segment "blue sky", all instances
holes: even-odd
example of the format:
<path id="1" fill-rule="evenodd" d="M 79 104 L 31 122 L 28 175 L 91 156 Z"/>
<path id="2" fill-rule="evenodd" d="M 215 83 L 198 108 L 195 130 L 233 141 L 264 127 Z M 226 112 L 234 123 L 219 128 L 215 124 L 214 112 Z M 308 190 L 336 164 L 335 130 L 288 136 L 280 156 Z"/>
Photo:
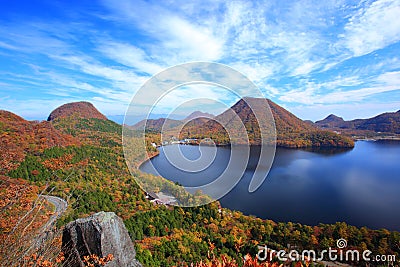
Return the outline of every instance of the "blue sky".
<path id="1" fill-rule="evenodd" d="M 226 64 L 245 74 L 263 91 L 264 95 L 293 112 L 302 119 L 318 120 L 333 112 L 347 119 L 369 117 L 385 111 L 396 111 L 400 109 L 400 1 L 379 0 L 375 1 L 217 1 L 104 1 L 16 1 L 1 2 L 0 26 L 0 109 L 6 109 L 30 119 L 45 119 L 51 110 L 64 103 L 83 100 L 92 102 L 105 115 L 123 115 L 134 93 L 150 77 L 167 67 L 191 61 L 210 61 Z"/>

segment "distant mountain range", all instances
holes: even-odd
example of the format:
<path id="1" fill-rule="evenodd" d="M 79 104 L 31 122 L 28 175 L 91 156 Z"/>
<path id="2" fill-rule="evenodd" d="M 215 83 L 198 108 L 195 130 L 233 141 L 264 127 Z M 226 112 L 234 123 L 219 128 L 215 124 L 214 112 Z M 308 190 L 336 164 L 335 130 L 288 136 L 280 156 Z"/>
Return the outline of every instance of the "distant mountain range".
<path id="1" fill-rule="evenodd" d="M 231 129 L 240 128 L 239 123 L 243 123 L 247 131 L 249 142 L 254 145 L 261 144 L 261 132 L 272 134 L 274 130 L 272 127 L 276 128 L 277 145 L 287 147 L 309 147 L 313 146 L 317 147 L 324 146 L 350 147 L 354 146 L 353 141 L 349 138 L 337 134 L 330 131 L 322 130 L 313 125 L 298 118 L 293 114 L 268 99 L 246 97 L 240 100 L 229 109 L 212 119 L 208 119 L 200 123 L 195 121 L 189 123 L 182 129 L 180 137 L 185 138 L 189 137 L 193 138 L 205 138 L 210 137 L 216 142 L 220 144 L 226 144 L 230 142 L 228 134 L 222 125 Z M 237 115 L 240 119 L 240 121 L 233 119 Z M 274 125 L 271 121 L 271 113 L 274 120 Z M 268 111 L 268 105 L 271 111 Z"/>
<path id="2" fill-rule="evenodd" d="M 177 127 L 183 124 L 184 122 L 180 120 L 168 119 L 164 118 L 160 118 L 158 119 L 154 119 L 142 120 L 131 127 L 133 128 L 131 129 L 138 130 L 142 130 L 145 126 L 147 131 L 159 132 L 163 130 L 169 130 L 173 128 Z"/>
<path id="3" fill-rule="evenodd" d="M 400 110 L 396 112 L 389 112 L 381 114 L 371 118 L 365 119 L 358 119 L 346 121 L 342 118 L 332 114 L 326 117 L 325 119 L 315 122 L 315 125 L 323 129 L 340 130 L 361 130 L 377 132 L 389 133 L 400 134 Z"/>
<path id="4" fill-rule="evenodd" d="M 41 201 L 38 206 L 38 193 L 51 194 L 68 199 L 70 208 L 57 220 L 61 227 L 74 218 L 81 218 L 102 210 L 116 211 L 123 216 L 127 228 L 133 239 L 150 246 L 138 252 L 143 258 L 154 252 L 167 259 L 178 259 L 180 251 L 190 241 L 198 245 L 189 251 L 199 253 L 194 256 L 207 254 L 207 242 L 197 242 L 199 234 L 206 240 L 242 229 L 245 243 L 255 243 L 260 235 L 253 235 L 252 229 L 267 227 L 273 236 L 281 237 L 282 226 L 289 230 L 294 229 L 292 223 L 277 223 L 239 214 L 223 207 L 222 214 L 233 214 L 233 216 L 220 216 L 222 206 L 216 201 L 200 208 L 186 209 L 183 213 L 178 209 L 156 205 L 147 200 L 142 188 L 152 192 L 177 192 L 181 204 L 188 199 L 192 205 L 197 205 L 199 199 L 206 197 L 200 193 L 192 196 L 171 181 L 136 170 L 131 174 L 128 169 L 127 163 L 136 166 L 150 155 L 140 149 L 143 143 L 139 132 L 132 132 L 129 148 L 132 155 L 128 159 L 124 158 L 124 149 L 121 138 L 122 126 L 109 120 L 89 103 L 78 102 L 66 104 L 50 113 L 49 121 L 28 121 L 8 111 L 0 111 L 0 182 L 3 186 L 0 190 L 0 197 L 5 210 L 0 219 L 0 224 L 3 230 L 0 234 L 2 240 L 10 241 L 3 248 L 11 258 L 23 258 L 31 252 L 31 243 L 37 241 L 39 230 L 49 237 L 42 251 L 56 251 L 61 245 L 58 236 L 45 233 L 41 230 L 48 226 L 48 214 L 54 207 Z M 230 109 L 214 118 L 234 129 L 237 125 L 233 117 L 239 117 L 245 126 L 253 143 L 258 143 L 260 129 L 270 131 L 269 114 L 273 114 L 277 130 L 278 145 L 294 147 L 305 146 L 352 146 L 352 141 L 341 135 L 325 130 L 318 129 L 315 125 L 301 120 L 272 101 L 248 98 L 241 100 Z M 353 237 L 368 240 L 369 236 L 376 237 L 366 245 L 373 250 L 381 247 L 382 240 L 391 244 L 398 244 L 398 239 L 395 232 L 376 230 L 360 229 L 341 223 L 333 225 L 322 224 L 312 227 L 296 224 L 297 229 L 305 229 L 300 235 L 305 235 L 310 230 L 329 235 L 317 235 L 316 243 L 321 244 L 326 240 L 334 238 L 335 230 L 351 229 Z M 218 142 L 226 142 L 219 124 L 209 118 L 195 117 L 184 126 L 193 128 L 197 134 L 214 138 Z M 221 244 L 229 255 L 236 255 L 237 251 L 231 241 L 235 236 L 230 234 Z M 290 240 L 298 238 L 296 231 L 289 231 L 287 235 L 276 240 L 276 245 L 282 247 Z M 159 240 L 166 236 L 172 241 L 158 246 Z M 172 265 L 172 260 L 166 264 L 157 262 L 158 266 Z M 212 219 L 215 223 L 211 232 L 209 226 Z M 394 252 L 388 248 L 382 252 L 388 254 Z M 142 187 L 144 179 L 150 187 Z M 25 260 L 37 259 L 35 254 Z M 250 107 L 256 110 L 257 120 Z M 173 255 L 169 244 L 173 244 Z M 179 232 L 175 235 L 177 224 Z M 13 266 L 18 264 L 9 264 L 4 266 Z M 309 190 L 306 194 L 315 193 Z M 67 259 L 70 255 L 64 254 Z M 157 135 L 153 133 L 148 137 Z"/>
<path id="5" fill-rule="evenodd" d="M 132 126 L 132 129 L 138 130 L 142 130 L 146 124 L 146 130 L 158 132 L 162 130 L 169 130 L 180 126 L 187 122 L 193 121 L 196 120 L 202 121 L 202 119 L 207 118 L 214 118 L 214 115 L 210 114 L 211 113 L 206 113 L 199 111 L 195 111 L 186 117 L 180 120 L 176 119 L 169 118 L 167 119 L 165 118 L 151 119 L 146 120 L 144 119 Z"/>
<path id="6" fill-rule="evenodd" d="M 212 114 L 204 112 L 199 111 L 195 111 L 192 113 L 184 119 L 182 120 L 185 121 L 190 121 L 194 119 L 201 118 L 212 118 L 216 117 Z"/>
<path id="7" fill-rule="evenodd" d="M 257 98 L 246 97 L 240 100 L 229 109 L 215 117 L 211 114 L 200 112 L 195 112 L 182 120 L 164 119 L 166 118 L 143 120 L 133 126 L 132 129 L 142 129 L 146 126 L 146 131 L 154 133 L 160 133 L 162 128 L 165 136 L 173 136 L 181 138 L 179 139 L 190 138 L 201 139 L 210 138 L 218 144 L 222 145 L 232 143 L 247 143 L 247 139 L 253 145 L 261 144 L 261 133 L 265 134 L 264 142 L 273 142 L 272 138 L 276 128 L 277 145 L 287 147 L 314 147 L 326 146 L 349 147 L 355 146 L 353 142 L 350 138 L 339 135 L 331 131 L 322 130 L 317 127 L 311 122 L 301 120 L 294 115 L 270 100 Z M 240 129 L 243 124 L 248 136 L 240 135 Z M 153 141 L 160 141 L 159 137 L 152 136 Z M 237 140 L 230 140 L 233 136 Z M 229 136 L 227 130 L 231 133 Z"/>
<path id="8" fill-rule="evenodd" d="M 143 115 L 129 115 L 129 117 L 125 119 L 125 115 L 107 115 L 107 118 L 119 124 L 123 124 L 124 122 L 128 121 L 128 124 L 132 126 L 133 125 L 143 120 L 147 117 L 145 114 L 141 114 Z M 177 120 L 181 120 L 185 118 L 185 116 L 183 115 L 173 114 L 169 116 L 167 115 L 169 114 L 162 114 L 153 113 L 149 114 L 149 119 L 156 119 L 169 117 L 171 119 Z"/>
<path id="9" fill-rule="evenodd" d="M 276 129 L 277 145 L 289 147 L 327 146 L 350 147 L 354 145 L 353 141 L 347 137 L 348 133 L 366 131 L 378 133 L 385 133 L 400 134 L 400 111 L 384 113 L 369 119 L 359 119 L 348 121 L 332 114 L 322 120 L 315 122 L 301 120 L 291 113 L 270 100 L 251 98 L 243 98 L 226 111 L 217 116 L 207 113 L 197 111 L 180 120 L 163 118 L 143 120 L 134 125 L 133 129 L 139 129 L 146 124 L 146 129 L 154 133 L 160 132 L 162 128 L 170 134 L 182 138 L 211 138 L 219 144 L 226 144 L 230 142 L 226 131 L 221 125 L 231 125 L 232 129 L 236 127 L 232 118 L 234 112 L 244 124 L 251 144 L 260 144 L 260 127 L 267 132 L 271 132 L 267 109 L 269 107 L 273 116 Z M 78 140 L 73 136 L 76 129 L 88 129 L 94 133 L 100 129 L 105 132 L 112 131 L 120 131 L 120 126 L 109 120 L 89 102 L 76 102 L 63 105 L 53 111 L 47 119 L 52 123 L 46 122 L 28 121 L 8 111 L 0 111 L 0 132 L 13 131 L 14 135 L 3 135 L 1 146 L 15 152 L 8 162 L 18 161 L 27 150 L 42 149 L 39 147 L 32 148 L 28 145 L 33 140 L 43 148 L 61 145 L 79 144 Z M 58 130 L 59 126 L 68 130 L 63 133 Z M 260 115 L 256 118 L 250 106 Z M 71 120 L 71 118 L 79 118 L 79 120 Z M 67 120 L 59 120 L 63 118 L 70 118 Z M 180 132 L 175 131 L 182 128 Z M 342 134 L 334 133 L 340 131 Z"/>

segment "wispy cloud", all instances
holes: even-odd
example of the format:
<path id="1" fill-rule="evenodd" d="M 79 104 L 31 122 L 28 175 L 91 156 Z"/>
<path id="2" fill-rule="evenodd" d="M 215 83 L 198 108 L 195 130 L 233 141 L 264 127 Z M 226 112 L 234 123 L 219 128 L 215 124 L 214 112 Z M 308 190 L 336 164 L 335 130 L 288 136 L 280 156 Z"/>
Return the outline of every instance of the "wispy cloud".
<path id="1" fill-rule="evenodd" d="M 400 91 L 400 71 L 396 72 L 390 72 L 384 73 L 372 79 L 368 82 L 362 82 L 356 77 L 349 77 L 338 80 L 318 84 L 311 82 L 307 82 L 306 89 L 304 90 L 292 90 L 287 92 L 279 98 L 281 101 L 294 103 L 309 104 L 328 104 L 337 103 L 356 102 L 361 101 L 368 97 L 385 92 L 396 91 Z M 327 92 L 322 91 L 322 89 L 332 89 Z M 344 89 L 345 86 L 350 86 L 350 89 Z"/>
<path id="2" fill-rule="evenodd" d="M 2 82 L 1 98 L 9 96 L 8 100 L 20 101 L 23 97 L 39 101 L 37 95 L 42 95 L 43 100 L 53 99 L 55 104 L 74 99 L 90 99 L 115 115 L 117 106 L 121 114 L 135 91 L 148 79 L 165 68 L 189 61 L 214 61 L 229 65 L 248 76 L 267 96 L 286 106 L 346 105 L 352 103 L 383 101 L 386 94 L 396 95 L 400 87 L 399 75 L 400 65 L 398 54 L 400 47 L 400 21 L 396 18 L 400 12 L 400 3 L 394 0 L 360 1 L 317 1 L 311 0 L 289 1 L 185 1 L 118 1 L 105 0 L 93 3 L 93 9 L 80 9 L 78 5 L 68 6 L 65 11 L 58 5 L 61 16 L 47 16 L 45 20 L 39 16 L 9 15 L 0 26 L 0 78 Z M 200 91 L 212 95 L 207 89 L 199 87 L 193 93 L 203 95 Z M 177 102 L 183 99 L 181 95 L 176 95 Z"/>
<path id="3" fill-rule="evenodd" d="M 400 39 L 400 21 L 398 17 L 400 13 L 400 2 L 391 0 L 378 0 L 365 7 L 361 8 L 350 18 L 348 23 L 344 26 L 344 33 L 340 35 L 344 46 L 352 52 L 354 56 L 361 56 L 382 48 L 399 41 Z"/>
<path id="4" fill-rule="evenodd" d="M 125 43 L 120 43 L 112 41 L 106 41 L 97 49 L 106 56 L 111 59 L 128 67 L 132 67 L 139 72 L 143 72 L 147 74 L 154 74 L 164 69 L 160 64 L 154 63 L 155 60 L 150 57 L 145 51 L 139 48 L 129 44 Z"/>

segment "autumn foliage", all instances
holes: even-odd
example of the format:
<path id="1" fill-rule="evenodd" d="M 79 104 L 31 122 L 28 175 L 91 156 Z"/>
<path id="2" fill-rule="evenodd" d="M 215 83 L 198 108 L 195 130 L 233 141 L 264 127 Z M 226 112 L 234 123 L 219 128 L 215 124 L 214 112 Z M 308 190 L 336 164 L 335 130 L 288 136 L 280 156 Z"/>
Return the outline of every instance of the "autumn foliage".
<path id="1" fill-rule="evenodd" d="M 21 257 L 32 248 L 36 239 L 42 228 L 49 219 L 52 213 L 51 208 L 44 200 L 38 198 L 39 189 L 37 186 L 31 185 L 25 181 L 20 179 L 12 179 L 2 176 L 0 178 L 0 240 L 3 240 L 0 244 L 0 262 L 5 263 L 8 267 L 17 259 Z"/>
<path id="2" fill-rule="evenodd" d="M 57 240 L 42 248 L 42 253 L 27 249 L 52 214 L 46 203 L 36 202 L 37 196 L 45 188 L 52 194 L 68 200 L 68 210 L 56 221 L 60 227 L 70 221 L 100 211 L 112 211 L 122 218 L 136 248 L 136 258 L 145 266 L 193 266 L 203 267 L 208 266 L 277 266 L 277 263 L 259 262 L 254 258 L 258 244 L 265 244 L 274 249 L 285 249 L 289 243 L 306 249 L 314 248 L 320 250 L 335 246 L 335 240 L 342 237 L 349 240 L 349 246 L 359 249 L 368 249 L 384 254 L 392 254 L 399 255 L 400 233 L 393 231 L 359 228 L 342 223 L 309 226 L 296 223 L 284 222 L 276 223 L 272 221 L 259 219 L 220 207 L 217 202 L 198 207 L 188 208 L 154 205 L 147 200 L 143 192 L 128 171 L 121 144 L 121 125 L 104 119 L 79 117 L 79 113 L 42 123 L 26 121 L 11 113 L 1 112 L 0 121 L 1 149 L 2 171 L 8 175 L 0 181 L 0 262 L 6 266 L 14 266 L 10 262 L 24 256 L 35 264 L 63 264 L 69 266 L 66 262 L 56 263 L 59 247 Z M 313 133 L 312 139 L 321 144 L 335 144 L 342 139 L 338 135 L 316 130 L 281 110 L 276 110 L 282 119 L 277 129 L 288 136 L 300 138 L 283 140 L 287 146 L 296 146 L 312 140 L 306 134 Z M 132 175 L 136 178 L 150 180 L 155 187 L 162 191 L 172 190 L 169 184 L 162 182 L 157 177 L 135 170 Z M 146 155 L 138 155 L 138 146 L 141 136 L 132 134 L 132 147 L 133 163 L 138 164 Z M 244 120 L 253 132 L 253 137 L 257 137 L 257 127 L 252 127 L 253 119 L 249 114 Z M 97 259 L 101 263 L 108 259 L 88 255 L 84 260 L 91 264 Z M 214 249 L 210 249 L 209 241 L 216 245 Z M 49 247 L 52 255 L 47 255 Z M 306 263 L 293 263 L 299 266 Z"/>
<path id="3" fill-rule="evenodd" d="M 44 122 L 28 121 L 10 112 L 6 111 L 0 110 L 0 174 L 5 174 L 9 171 L 18 167 L 21 161 L 23 161 L 27 153 L 35 153 L 40 152 L 50 147 L 59 146 L 80 145 L 80 142 L 75 138 L 68 134 L 63 133 L 56 129 L 54 127 L 51 123 L 43 121 Z"/>
<path id="4" fill-rule="evenodd" d="M 49 267 L 64 266 L 68 266 L 68 259 L 67 261 L 63 253 L 64 252 L 60 252 L 55 259 L 47 259 L 43 256 L 39 255 L 35 253 L 31 255 L 24 258 L 23 267 Z M 91 254 L 83 257 L 83 262 L 85 267 L 96 267 L 105 266 L 109 262 L 111 262 L 115 257 L 111 254 L 106 255 L 108 256 L 101 257 L 95 254 Z"/>
<path id="5" fill-rule="evenodd" d="M 58 118 L 65 118 L 73 116 L 76 116 L 81 118 L 90 119 L 94 118 L 96 119 L 107 120 L 107 118 L 94 107 L 93 104 L 89 103 L 90 102 L 80 101 L 82 102 L 78 102 L 68 103 L 63 105 L 57 108 L 51 112 L 48 118 L 48 121 L 52 121 Z"/>

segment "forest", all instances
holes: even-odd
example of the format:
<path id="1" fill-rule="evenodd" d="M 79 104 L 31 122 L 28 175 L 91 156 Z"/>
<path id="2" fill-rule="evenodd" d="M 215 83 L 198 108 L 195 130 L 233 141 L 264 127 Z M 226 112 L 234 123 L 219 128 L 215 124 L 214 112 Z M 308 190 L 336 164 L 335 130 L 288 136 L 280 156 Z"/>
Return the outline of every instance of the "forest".
<path id="1" fill-rule="evenodd" d="M 228 262 L 236 262 L 234 266 L 242 266 L 248 264 L 243 259 L 248 253 L 253 259 L 257 252 L 257 245 L 266 245 L 275 249 L 286 249 L 289 245 L 301 248 L 322 250 L 330 247 L 335 247 L 337 238 L 347 238 L 349 247 L 362 250 L 367 248 L 375 253 L 400 255 L 400 233 L 383 229 L 379 230 L 353 227 L 342 222 L 309 226 L 296 223 L 265 220 L 223 208 L 217 201 L 200 207 L 187 208 L 152 204 L 145 198 L 145 194 L 136 181 L 143 179 L 150 180 L 154 190 L 175 190 L 177 185 L 154 176 L 136 171 L 130 173 L 125 161 L 120 136 L 122 127 L 108 120 L 68 117 L 53 120 L 52 125 L 56 130 L 80 141 L 69 145 L 54 145 L 26 150 L 23 158 L 10 170 L 3 170 L 3 174 L 15 180 L 22 179 L 37 191 L 43 190 L 50 194 L 62 197 L 70 202 L 67 211 L 57 222 L 60 227 L 70 221 L 100 211 L 112 211 L 122 218 L 136 247 L 137 259 L 146 266 L 188 266 L 192 263 L 211 262 L 215 259 Z M 132 132 L 130 142 L 142 142 L 139 133 Z M 8 217 L 2 217 L 0 221 L 1 233 L 5 233 L 5 221 Z M 136 165 L 148 155 L 142 155 L 130 160 Z M 314 138 L 319 138 L 323 143 L 324 137 L 317 134 Z M 3 134 L 8 130 L 3 128 Z"/>

